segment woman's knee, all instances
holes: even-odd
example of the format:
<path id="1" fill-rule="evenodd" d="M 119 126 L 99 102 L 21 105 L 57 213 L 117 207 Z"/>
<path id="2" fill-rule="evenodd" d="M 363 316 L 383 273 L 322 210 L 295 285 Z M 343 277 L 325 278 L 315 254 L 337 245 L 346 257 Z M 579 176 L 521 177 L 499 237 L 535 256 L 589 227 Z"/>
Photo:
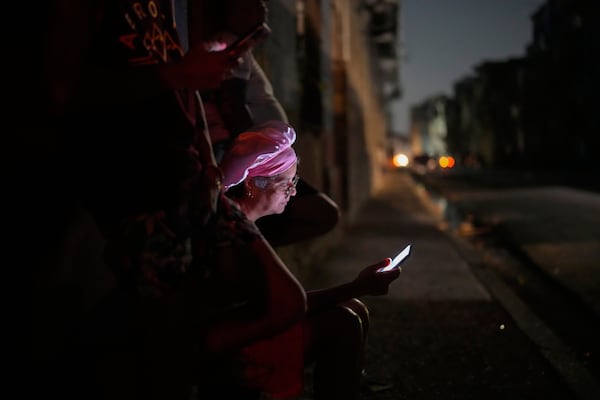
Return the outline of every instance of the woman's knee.
<path id="1" fill-rule="evenodd" d="M 346 346 L 354 345 L 361 346 L 364 344 L 369 322 L 369 313 L 367 308 L 363 303 L 358 300 L 353 299 L 348 301 L 314 315 L 310 318 L 310 334 L 314 343 L 317 347 Z"/>
<path id="2" fill-rule="evenodd" d="M 344 303 L 343 302 L 343 306 L 351 310 L 363 321 L 367 323 L 369 322 L 369 311 L 366 305 L 359 299 L 354 298 Z"/>
<path id="3" fill-rule="evenodd" d="M 342 304 L 342 306 L 350 312 L 354 314 L 359 320 L 363 334 L 365 335 L 368 331 L 370 319 L 369 311 L 366 305 L 358 299 L 354 298 Z"/>
<path id="4" fill-rule="evenodd" d="M 336 307 L 330 315 L 330 319 L 328 323 L 336 332 L 335 335 L 336 337 L 341 331 L 347 338 L 354 337 L 360 338 L 361 342 L 364 334 L 365 325 L 364 327 L 365 322 L 363 319 L 364 315 L 359 314 L 354 308 L 349 307 L 344 304 Z"/>

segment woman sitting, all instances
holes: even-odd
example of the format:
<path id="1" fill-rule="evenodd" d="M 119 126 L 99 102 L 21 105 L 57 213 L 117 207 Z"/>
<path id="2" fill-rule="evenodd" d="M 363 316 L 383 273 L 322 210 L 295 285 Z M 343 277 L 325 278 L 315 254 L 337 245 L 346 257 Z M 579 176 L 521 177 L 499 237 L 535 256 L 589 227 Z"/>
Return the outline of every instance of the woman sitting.
<path id="1" fill-rule="evenodd" d="M 379 269 L 389 264 L 390 260 L 385 259 L 362 270 L 354 280 L 329 288 L 306 292 L 308 312 L 296 326 L 285 333 L 247 348 L 246 356 L 262 371 L 263 389 L 275 398 L 284 398 L 297 395 L 302 386 L 303 366 L 314 365 L 314 385 L 315 399 L 343 399 L 348 400 L 357 399 L 369 323 L 368 309 L 357 297 L 365 295 L 387 295 L 390 283 L 399 277 L 399 270 L 378 273 Z M 223 158 L 221 165 L 224 176 L 223 183 L 227 194 L 251 222 L 265 216 L 282 213 L 291 197 L 296 194 L 295 186 L 298 180 L 298 159 L 292 146 L 296 138 L 295 130 L 289 124 L 279 121 L 269 121 L 239 135 Z M 286 348 L 287 355 L 276 360 L 272 355 Z M 267 382 L 277 382 L 277 391 L 271 390 Z M 297 352 L 293 352 L 293 346 L 299 347 Z"/>

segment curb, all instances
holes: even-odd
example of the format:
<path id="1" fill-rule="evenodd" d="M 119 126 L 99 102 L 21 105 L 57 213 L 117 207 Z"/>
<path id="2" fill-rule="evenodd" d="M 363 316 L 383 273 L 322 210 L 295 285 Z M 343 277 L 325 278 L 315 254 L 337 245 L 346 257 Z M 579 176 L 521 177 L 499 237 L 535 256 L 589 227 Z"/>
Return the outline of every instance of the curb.
<path id="1" fill-rule="evenodd" d="M 475 277 L 482 283 L 492 296 L 510 315 L 521 330 L 536 346 L 544 357 L 564 380 L 567 385 L 580 400 L 593 400 L 600 399 L 600 385 L 562 341 L 491 269 L 487 268 L 483 261 L 471 246 L 455 234 L 448 232 L 448 236 L 469 266 Z"/>

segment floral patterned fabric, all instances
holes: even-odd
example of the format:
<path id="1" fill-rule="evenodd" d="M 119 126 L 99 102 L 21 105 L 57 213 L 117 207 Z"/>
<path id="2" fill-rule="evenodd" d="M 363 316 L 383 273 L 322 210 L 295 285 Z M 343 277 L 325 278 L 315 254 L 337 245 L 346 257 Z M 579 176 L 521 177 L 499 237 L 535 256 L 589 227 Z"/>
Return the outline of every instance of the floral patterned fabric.
<path id="1" fill-rule="evenodd" d="M 260 236 L 260 232 L 228 198 L 221 196 L 219 200 L 218 211 L 205 226 L 194 226 L 182 218 L 171 218 L 164 212 L 152 214 L 143 214 L 127 219 L 122 226 L 118 239 L 112 245 L 111 264 L 120 280 L 141 295 L 157 298 L 171 295 L 183 287 L 192 271 L 195 279 L 210 279 L 215 274 L 218 263 L 215 252 L 219 246 L 247 246 Z"/>

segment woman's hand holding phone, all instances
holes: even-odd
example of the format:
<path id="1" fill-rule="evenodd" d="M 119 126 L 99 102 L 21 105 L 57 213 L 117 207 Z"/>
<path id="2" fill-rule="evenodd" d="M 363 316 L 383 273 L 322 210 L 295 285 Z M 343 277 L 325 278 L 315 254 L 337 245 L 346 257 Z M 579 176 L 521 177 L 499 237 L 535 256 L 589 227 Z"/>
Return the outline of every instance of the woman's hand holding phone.
<path id="1" fill-rule="evenodd" d="M 376 296 L 388 294 L 390 283 L 399 277 L 400 273 L 400 269 L 393 269 L 383 273 L 379 271 L 387 266 L 392 261 L 388 258 L 380 262 L 367 267 L 362 270 L 354 281 L 353 284 L 358 287 L 357 291 L 362 295 L 369 295 Z"/>
<path id="2" fill-rule="evenodd" d="M 395 268 L 399 268 L 400 264 L 409 256 L 411 248 L 411 245 L 409 244 L 399 253 L 393 258 L 389 265 L 385 267 L 380 269 L 379 272 L 384 272 L 389 271 Z"/>

